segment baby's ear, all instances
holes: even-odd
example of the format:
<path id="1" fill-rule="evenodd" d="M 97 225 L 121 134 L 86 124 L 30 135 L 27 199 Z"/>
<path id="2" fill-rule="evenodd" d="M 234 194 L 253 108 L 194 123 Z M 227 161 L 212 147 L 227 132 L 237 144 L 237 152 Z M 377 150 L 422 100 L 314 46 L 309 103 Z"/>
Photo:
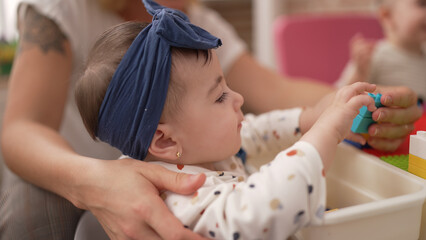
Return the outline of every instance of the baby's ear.
<path id="1" fill-rule="evenodd" d="M 157 158 L 161 159 L 174 161 L 177 160 L 177 152 L 181 152 L 179 143 L 176 141 L 172 130 L 170 126 L 166 124 L 159 124 L 151 142 L 151 144 L 148 150 L 150 154 Z"/>

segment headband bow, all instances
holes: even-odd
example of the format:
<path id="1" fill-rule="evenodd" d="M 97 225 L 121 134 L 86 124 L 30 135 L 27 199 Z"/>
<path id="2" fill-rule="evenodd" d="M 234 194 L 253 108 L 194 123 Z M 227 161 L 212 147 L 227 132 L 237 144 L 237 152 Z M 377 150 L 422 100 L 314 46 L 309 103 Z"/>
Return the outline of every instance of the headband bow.
<path id="1" fill-rule="evenodd" d="M 219 47 L 222 44 L 220 40 L 201 28 L 191 24 L 187 16 L 180 11 L 163 7 L 151 0 L 143 0 L 146 9 L 153 17 L 152 23 L 142 30 L 135 39 L 122 59 L 110 82 L 101 106 L 98 117 L 97 137 L 122 151 L 122 153 L 136 159 L 142 160 L 146 157 L 148 149 L 158 125 L 166 99 L 171 69 L 171 47 L 187 48 L 205 50 Z"/>

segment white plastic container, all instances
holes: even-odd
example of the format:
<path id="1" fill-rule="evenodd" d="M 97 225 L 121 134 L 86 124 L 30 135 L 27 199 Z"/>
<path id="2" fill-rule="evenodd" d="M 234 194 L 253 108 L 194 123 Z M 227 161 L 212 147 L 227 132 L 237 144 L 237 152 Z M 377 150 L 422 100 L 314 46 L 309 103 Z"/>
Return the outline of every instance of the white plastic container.
<path id="1" fill-rule="evenodd" d="M 361 240 L 409 240 L 426 239 L 426 203 L 424 204 L 426 196 L 426 181 L 416 176 L 384 162 L 378 158 L 347 145 L 341 144 L 338 149 L 335 162 L 327 175 L 327 207 L 332 209 L 337 208 L 338 210 L 326 213 L 324 219 L 324 225 L 305 228 L 296 234 L 296 239 L 301 240 Z M 420 225 L 423 213 L 423 226 Z M 421 236 L 420 229 L 424 229 Z"/>

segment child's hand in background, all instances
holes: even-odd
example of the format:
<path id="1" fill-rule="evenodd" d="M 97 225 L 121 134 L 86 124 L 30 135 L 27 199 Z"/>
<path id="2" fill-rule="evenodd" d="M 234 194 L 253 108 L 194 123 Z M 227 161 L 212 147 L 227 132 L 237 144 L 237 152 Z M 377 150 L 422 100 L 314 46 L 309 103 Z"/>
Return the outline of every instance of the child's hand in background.
<path id="1" fill-rule="evenodd" d="M 320 116 L 309 131 L 303 136 L 301 140 L 309 142 L 315 146 L 322 158 L 326 170 L 334 158 L 335 151 L 337 144 L 346 138 L 356 142 L 365 143 L 365 139 L 361 135 L 352 133 L 350 131 L 353 120 L 359 112 L 360 108 L 365 105 L 370 112 L 376 110 L 374 99 L 369 96 L 365 92 L 372 92 L 376 89 L 376 85 L 363 82 L 358 82 L 351 85 L 346 86 L 337 91 L 332 100 L 324 101 L 330 104 Z"/>
<path id="2" fill-rule="evenodd" d="M 350 54 L 351 60 L 354 65 L 355 73 L 352 77 L 348 83 L 348 85 L 357 82 L 361 82 L 368 81 L 370 70 L 371 60 L 373 52 L 375 45 L 375 41 L 368 40 L 361 35 L 357 34 L 351 39 L 350 46 Z"/>

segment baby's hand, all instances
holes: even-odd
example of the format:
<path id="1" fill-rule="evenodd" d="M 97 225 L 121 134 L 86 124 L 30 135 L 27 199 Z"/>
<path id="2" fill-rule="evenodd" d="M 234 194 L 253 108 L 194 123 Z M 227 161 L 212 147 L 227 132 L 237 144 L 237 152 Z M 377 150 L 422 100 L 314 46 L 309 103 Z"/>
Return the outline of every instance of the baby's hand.
<path id="1" fill-rule="evenodd" d="M 351 60 L 355 67 L 355 71 L 348 84 L 352 84 L 352 83 L 360 81 L 368 81 L 368 79 L 370 72 L 371 59 L 375 45 L 375 42 L 367 39 L 358 34 L 351 39 L 350 46 L 350 53 Z"/>
<path id="2" fill-rule="evenodd" d="M 374 99 L 369 96 L 365 92 L 372 92 L 376 89 L 376 85 L 363 82 L 358 82 L 341 88 L 336 94 L 331 104 L 323 113 L 318 120 L 318 124 L 321 124 L 323 129 L 327 129 L 331 135 L 335 137 L 337 142 L 340 143 L 345 138 L 364 144 L 365 144 L 365 140 L 361 135 L 353 133 L 350 130 L 353 120 L 359 112 L 359 109 L 363 106 L 367 106 L 369 111 L 373 111 L 377 109 L 374 102 Z"/>
<path id="3" fill-rule="evenodd" d="M 334 158 L 335 151 L 337 144 L 346 138 L 364 144 L 366 140 L 359 134 L 350 133 L 353 120 L 359 112 L 359 109 L 363 106 L 367 106 L 368 110 L 372 111 L 376 110 L 374 99 L 366 94 L 366 92 L 373 92 L 377 87 L 373 84 L 362 82 L 358 82 L 351 85 L 346 86 L 338 90 L 336 94 L 332 100 L 327 102 L 331 103 L 320 116 L 309 131 L 305 133 L 301 140 L 311 143 L 318 151 L 323 161 L 325 172 L 327 170 Z"/>

